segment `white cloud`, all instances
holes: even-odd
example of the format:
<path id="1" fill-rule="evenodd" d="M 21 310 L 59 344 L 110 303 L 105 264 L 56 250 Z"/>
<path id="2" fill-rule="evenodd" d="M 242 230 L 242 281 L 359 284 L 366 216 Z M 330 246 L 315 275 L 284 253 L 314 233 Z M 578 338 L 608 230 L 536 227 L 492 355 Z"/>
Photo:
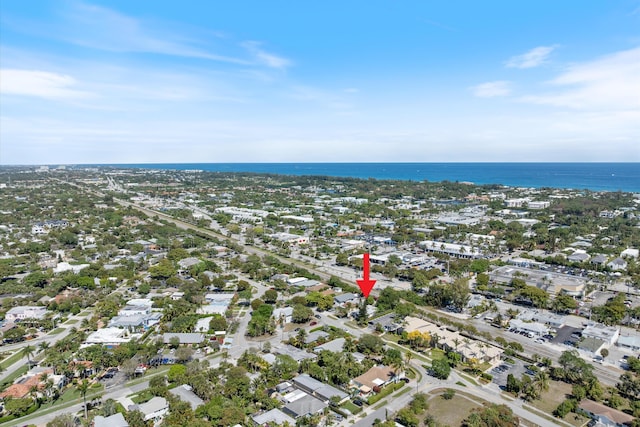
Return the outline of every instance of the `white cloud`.
<path id="1" fill-rule="evenodd" d="M 78 98 L 88 96 L 87 92 L 80 91 L 73 88 L 78 83 L 75 79 L 68 75 L 36 70 L 8 69 L 0 69 L 0 94 L 22 95 L 49 98 Z"/>
<path id="2" fill-rule="evenodd" d="M 173 31 L 170 23 L 155 23 L 139 20 L 105 7 L 73 1 L 70 8 L 62 11 L 64 22 L 60 25 L 46 23 L 40 24 L 25 22 L 13 22 L 14 26 L 35 29 L 29 31 L 40 32 L 47 37 L 53 37 L 77 45 L 112 52 L 142 52 L 184 57 L 198 58 L 245 65 L 250 63 L 242 58 L 211 52 L 211 46 L 207 46 L 205 40 L 183 35 L 184 31 Z"/>
<path id="3" fill-rule="evenodd" d="M 471 88 L 473 92 L 474 96 L 484 98 L 508 96 L 511 92 L 511 83 L 508 81 L 493 81 L 480 84 Z"/>
<path id="4" fill-rule="evenodd" d="M 560 75 L 547 83 L 558 90 L 540 95 L 531 95 L 521 98 L 525 102 L 584 110 L 640 110 L 640 47 L 605 56 L 589 62 L 571 65 Z"/>
<path id="5" fill-rule="evenodd" d="M 289 59 L 279 56 L 272 53 L 268 52 L 261 48 L 261 43 L 254 41 L 248 41 L 241 44 L 250 53 L 251 53 L 258 62 L 271 68 L 281 69 L 285 69 L 292 65 L 292 63 Z"/>
<path id="6" fill-rule="evenodd" d="M 548 56 L 558 47 L 554 45 L 552 46 L 539 46 L 521 55 L 511 57 L 506 63 L 506 66 L 510 68 L 518 68 L 522 69 L 538 67 L 547 61 Z"/>

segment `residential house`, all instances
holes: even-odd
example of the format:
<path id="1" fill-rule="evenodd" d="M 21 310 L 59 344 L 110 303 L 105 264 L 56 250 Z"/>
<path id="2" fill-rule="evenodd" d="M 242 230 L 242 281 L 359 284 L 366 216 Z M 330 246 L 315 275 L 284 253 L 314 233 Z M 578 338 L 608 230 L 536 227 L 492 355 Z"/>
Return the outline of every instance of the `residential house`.
<path id="1" fill-rule="evenodd" d="M 322 413 L 329 405 L 325 402 L 313 396 L 303 393 L 303 396 L 286 404 L 283 408 L 283 412 L 291 416 L 295 419 Z"/>
<path id="2" fill-rule="evenodd" d="M 622 258 L 618 257 L 613 260 L 607 264 L 608 268 L 614 271 L 619 271 L 628 269 L 627 268 L 627 262 Z"/>
<path id="3" fill-rule="evenodd" d="M 146 330 L 155 325 L 158 324 L 162 316 L 162 313 L 152 313 L 145 315 L 125 315 L 117 316 L 111 319 L 108 326 L 111 327 L 123 328 L 133 332 L 138 332 Z"/>
<path id="4" fill-rule="evenodd" d="M 139 405 L 134 405 L 134 409 L 138 409 L 143 414 L 145 422 L 151 420 L 156 425 L 163 419 L 164 415 L 168 412 L 169 408 L 167 400 L 165 398 L 156 396 L 147 402 L 143 403 Z"/>
<path id="5" fill-rule="evenodd" d="M 137 335 L 133 334 L 129 334 L 126 329 L 124 329 L 113 327 L 109 327 L 96 330 L 88 336 L 82 346 L 86 347 L 87 346 L 100 344 L 109 347 L 116 347 L 123 343 L 129 342 Z"/>
<path id="6" fill-rule="evenodd" d="M 283 345 L 273 348 L 273 353 L 278 355 L 285 354 L 291 357 L 298 362 L 300 362 L 303 360 L 309 359 L 313 360 L 317 359 L 317 355 L 298 348 L 294 347 L 290 345 Z"/>
<path id="7" fill-rule="evenodd" d="M 128 301 L 124 307 L 118 311 L 118 316 L 139 316 L 150 315 L 153 303 L 150 299 L 133 299 Z"/>
<path id="8" fill-rule="evenodd" d="M 596 423 L 595 426 L 610 427 L 621 427 L 630 426 L 634 419 L 634 417 L 621 411 L 612 408 L 601 403 L 588 399 L 580 401 L 579 408 L 589 415 Z"/>
<path id="9" fill-rule="evenodd" d="M 308 334 L 305 338 L 305 344 L 309 344 L 325 338 L 329 337 L 329 333 L 319 330 L 321 331 L 315 331 Z"/>
<path id="10" fill-rule="evenodd" d="M 338 305 L 339 306 L 344 307 L 347 303 L 356 304 L 359 302 L 360 297 L 357 295 L 353 293 L 346 293 L 334 296 L 334 303 Z"/>
<path id="11" fill-rule="evenodd" d="M 188 403 L 195 412 L 197 407 L 204 404 L 205 402 L 193 392 L 191 386 L 184 384 L 183 385 L 170 389 L 169 392 L 180 400 Z"/>
<path id="12" fill-rule="evenodd" d="M 37 389 L 39 395 L 52 395 L 54 389 L 60 390 L 66 385 L 67 380 L 64 375 L 53 375 L 53 368 L 47 368 L 35 367 L 24 375 L 15 380 L 13 384 L 8 387 L 0 394 L 0 398 L 25 398 L 29 396 L 33 388 Z M 52 384 L 52 388 L 48 389 L 46 384 L 50 380 Z"/>
<path id="13" fill-rule="evenodd" d="M 272 315 L 276 321 L 276 322 L 280 322 L 281 318 L 284 323 L 291 323 L 292 319 L 293 307 L 284 307 L 282 308 L 275 308 Z"/>
<path id="14" fill-rule="evenodd" d="M 382 365 L 374 366 L 362 375 L 352 379 L 350 383 L 350 387 L 357 389 L 362 396 L 367 396 L 395 380 L 394 368 Z"/>
<path id="15" fill-rule="evenodd" d="M 34 306 L 17 306 L 19 307 L 14 307 L 7 311 L 5 315 L 5 320 L 8 322 L 15 322 L 24 320 L 29 319 L 35 319 L 40 320 L 44 318 L 47 310 L 46 307 Z"/>
<path id="16" fill-rule="evenodd" d="M 272 410 L 262 413 L 252 415 L 251 418 L 254 424 L 254 426 L 259 427 L 280 426 L 288 423 L 291 427 L 296 425 L 295 419 L 294 419 L 280 410 L 276 408 L 272 409 Z"/>
<path id="17" fill-rule="evenodd" d="M 606 255 L 600 254 L 598 254 L 591 258 L 590 263 L 597 266 L 602 266 L 606 265 L 608 259 Z"/>
<path id="18" fill-rule="evenodd" d="M 338 353 L 343 351 L 344 345 L 347 339 L 343 338 L 338 338 L 321 345 L 316 346 L 313 350 L 315 353 L 319 353 L 323 351 L 328 351 Z"/>
<path id="19" fill-rule="evenodd" d="M 301 374 L 291 380 L 294 385 L 301 390 L 324 401 L 329 401 L 333 398 L 335 398 L 341 403 L 345 401 L 349 398 L 348 394 L 334 387 L 321 382 L 311 377 L 307 374 Z"/>
<path id="20" fill-rule="evenodd" d="M 100 416 L 102 415 L 98 415 L 94 418 L 93 425 L 95 427 L 129 427 L 129 425 L 125 419 L 122 413 L 117 413 L 107 417 Z"/>
<path id="21" fill-rule="evenodd" d="M 186 345 L 199 344 L 204 341 L 204 335 L 200 333 L 165 333 L 163 336 L 163 343 L 167 344 L 171 343 L 172 339 L 178 338 L 180 345 Z"/>
<path id="22" fill-rule="evenodd" d="M 577 250 L 572 254 L 567 257 L 567 260 L 573 262 L 582 263 L 580 262 L 585 262 L 590 259 L 590 254 L 589 256 L 586 252 L 579 250 Z"/>

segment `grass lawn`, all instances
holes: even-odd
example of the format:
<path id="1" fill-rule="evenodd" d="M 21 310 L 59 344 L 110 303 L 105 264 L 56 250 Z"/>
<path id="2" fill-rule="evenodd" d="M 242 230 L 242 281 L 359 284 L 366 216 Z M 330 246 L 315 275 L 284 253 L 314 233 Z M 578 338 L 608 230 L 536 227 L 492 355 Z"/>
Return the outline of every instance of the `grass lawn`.
<path id="1" fill-rule="evenodd" d="M 12 355 L 1 362 L 0 363 L 0 367 L 2 367 L 2 369 L 6 369 L 10 366 L 12 365 L 23 357 L 20 350 L 18 350 Z"/>
<path id="2" fill-rule="evenodd" d="M 13 384 L 14 380 L 19 377 L 23 375 L 28 371 L 28 367 L 26 365 L 19 368 L 11 374 L 5 378 L 2 382 L 2 384 Z"/>
<path id="3" fill-rule="evenodd" d="M 385 400 L 381 401 L 383 402 L 380 402 L 375 406 L 372 408 L 375 410 L 379 409 L 383 407 L 389 403 Z"/>
<path id="4" fill-rule="evenodd" d="M 384 334 L 384 340 L 387 341 L 391 342 L 398 343 L 399 341 L 402 337 L 398 335 L 394 334 Z"/>
<path id="5" fill-rule="evenodd" d="M 565 399 L 567 394 L 570 394 L 572 389 L 571 385 L 562 382 L 550 380 L 549 383 L 549 389 L 543 393 L 540 399 L 530 402 L 531 406 L 537 408 L 546 413 L 551 414 L 561 402 Z"/>
<path id="6" fill-rule="evenodd" d="M 445 352 L 439 349 L 432 349 L 430 353 L 430 357 L 435 360 L 442 359 L 446 357 Z"/>
<path id="7" fill-rule="evenodd" d="M 66 325 L 72 325 L 77 323 L 79 321 L 76 319 L 70 319 L 63 323 Z"/>
<path id="8" fill-rule="evenodd" d="M 351 401 L 348 401 L 341 405 L 342 408 L 346 409 L 353 414 L 356 414 L 363 410 Z"/>
<path id="9" fill-rule="evenodd" d="M 473 409 L 482 407 L 458 392 L 456 394 L 452 399 L 446 400 L 441 397 L 443 390 L 441 390 L 435 395 L 430 395 L 429 404 L 429 408 L 425 415 L 428 414 L 432 415 L 438 422 L 444 425 L 457 426 L 461 425 L 463 420 L 469 416 Z"/>
<path id="10" fill-rule="evenodd" d="M 138 404 L 144 403 L 150 400 L 153 396 L 150 391 L 146 390 L 145 390 L 130 399 L 135 403 Z"/>
<path id="11" fill-rule="evenodd" d="M 561 402 L 570 394 L 572 389 L 571 385 L 557 381 L 549 381 L 549 389 L 543 393 L 540 399 L 529 402 L 530 405 L 540 410 L 551 417 L 553 417 L 552 413 Z M 569 413 L 564 418 L 565 421 L 575 426 L 583 426 L 589 419 L 574 413 Z"/>
<path id="12" fill-rule="evenodd" d="M 44 410 L 51 407 L 63 404 L 67 402 L 81 398 L 81 394 L 74 386 L 65 390 L 63 394 L 56 400 L 52 402 L 47 403 L 43 403 L 40 410 Z"/>
<path id="13" fill-rule="evenodd" d="M 50 335 L 56 335 L 61 333 L 64 332 L 65 328 L 57 328 L 47 333 Z"/>

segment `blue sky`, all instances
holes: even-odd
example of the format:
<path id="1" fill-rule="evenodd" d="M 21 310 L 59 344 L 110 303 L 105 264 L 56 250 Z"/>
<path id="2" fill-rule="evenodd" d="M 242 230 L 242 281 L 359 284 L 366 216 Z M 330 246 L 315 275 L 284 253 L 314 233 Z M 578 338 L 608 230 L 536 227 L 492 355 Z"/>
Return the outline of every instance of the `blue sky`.
<path id="1" fill-rule="evenodd" d="M 312 2 L 276 1 L 115 1 L 85 2 L 69 0 L 28 2 L 9 0 L 0 5 L 0 164 L 146 163 L 163 162 L 486 161 L 640 161 L 640 0 L 599 1 L 334 1 Z"/>

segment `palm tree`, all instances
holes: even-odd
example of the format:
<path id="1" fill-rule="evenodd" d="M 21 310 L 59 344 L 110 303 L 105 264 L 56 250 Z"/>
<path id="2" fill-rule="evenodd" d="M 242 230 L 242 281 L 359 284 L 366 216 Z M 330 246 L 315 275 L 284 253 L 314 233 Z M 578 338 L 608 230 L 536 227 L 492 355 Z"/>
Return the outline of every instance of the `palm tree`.
<path id="1" fill-rule="evenodd" d="M 405 351 L 404 357 L 406 365 L 408 365 L 410 364 L 413 357 L 413 356 L 412 352 L 408 351 L 406 353 Z"/>
<path id="2" fill-rule="evenodd" d="M 537 389 L 539 395 L 543 391 L 544 391 L 548 390 L 549 386 L 549 376 L 547 372 L 543 370 L 538 370 L 535 375 L 534 378 L 534 385 Z"/>
<path id="3" fill-rule="evenodd" d="M 434 348 L 438 348 L 438 346 L 440 339 L 439 335 L 436 333 L 431 336 L 431 344 Z"/>
<path id="4" fill-rule="evenodd" d="M 33 384 L 29 389 L 29 394 L 34 400 L 38 400 L 38 396 L 39 390 L 38 385 Z"/>
<path id="5" fill-rule="evenodd" d="M 515 318 L 519 313 L 519 311 L 520 310 L 511 308 L 507 310 L 506 313 L 510 318 L 510 319 Z"/>
<path id="6" fill-rule="evenodd" d="M 46 341 L 42 341 L 38 346 L 40 350 L 44 352 L 45 351 L 50 347 L 50 343 Z"/>
<path id="7" fill-rule="evenodd" d="M 88 410 L 86 398 L 86 395 L 90 387 L 89 381 L 85 379 L 80 383 L 78 384 L 77 388 L 80 393 L 82 396 L 84 404 L 85 419 L 88 420 Z"/>
<path id="8" fill-rule="evenodd" d="M 405 363 L 403 359 L 402 358 L 398 358 L 398 359 L 393 361 L 393 363 L 391 363 L 391 367 L 393 370 L 393 375 L 396 380 L 400 373 L 404 371 L 405 369 Z"/>
<path id="9" fill-rule="evenodd" d="M 28 346 L 23 347 L 21 351 L 21 355 L 24 357 L 27 357 L 28 361 L 28 365 L 31 365 L 31 357 L 34 355 L 35 351 L 35 347 L 31 345 L 26 345 Z"/>

